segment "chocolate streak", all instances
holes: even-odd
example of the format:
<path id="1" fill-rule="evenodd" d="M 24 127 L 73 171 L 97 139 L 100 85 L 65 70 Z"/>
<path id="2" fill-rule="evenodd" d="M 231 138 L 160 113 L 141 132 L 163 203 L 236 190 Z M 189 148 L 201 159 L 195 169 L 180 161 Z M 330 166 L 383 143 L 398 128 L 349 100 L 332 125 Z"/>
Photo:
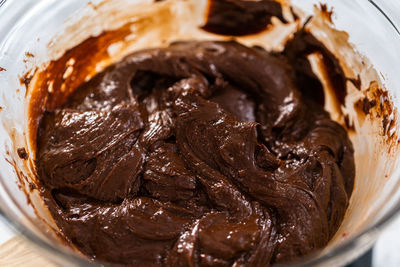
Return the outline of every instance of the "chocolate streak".
<path id="1" fill-rule="evenodd" d="M 298 71 L 297 62 L 303 62 L 306 50 L 287 48 L 283 54 L 274 55 L 258 48 L 249 48 L 235 42 L 209 42 L 177 42 L 166 48 L 140 51 L 132 54 L 80 86 L 59 109 L 46 112 L 42 118 L 37 137 L 37 167 L 46 202 L 58 225 L 70 241 L 89 257 L 113 263 L 137 266 L 263 266 L 278 262 L 288 262 L 324 246 L 338 229 L 344 215 L 353 188 L 354 164 L 352 145 L 345 130 L 331 119 L 320 103 L 309 92 L 321 95 L 319 84 L 307 77 L 310 73 Z M 313 49 L 325 49 L 313 44 Z"/>
<path id="2" fill-rule="evenodd" d="M 225 35 L 239 36 L 253 34 L 263 31 L 271 24 L 271 18 L 275 16 L 285 23 L 286 21 L 282 14 L 282 8 L 279 2 L 271 0 L 250 1 L 236 0 L 209 0 L 209 9 L 207 19 L 207 23 L 201 28 L 207 31 L 218 34 Z"/>

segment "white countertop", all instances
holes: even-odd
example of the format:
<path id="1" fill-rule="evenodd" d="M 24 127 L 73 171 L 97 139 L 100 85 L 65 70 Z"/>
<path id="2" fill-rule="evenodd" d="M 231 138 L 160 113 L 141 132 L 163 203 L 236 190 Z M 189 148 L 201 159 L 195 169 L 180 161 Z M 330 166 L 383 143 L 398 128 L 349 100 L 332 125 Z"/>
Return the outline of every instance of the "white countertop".
<path id="1" fill-rule="evenodd" d="M 15 234 L 10 230 L 8 228 L 1 220 L 0 223 L 0 245 L 12 238 Z"/>
<path id="2" fill-rule="evenodd" d="M 398 217 L 381 235 L 376 244 L 374 248 L 373 255 L 373 266 L 376 267 L 400 267 L 400 217 Z"/>
<path id="3" fill-rule="evenodd" d="M 382 233 L 376 244 L 374 248 L 373 255 L 373 267 L 382 267 L 380 266 L 389 267 L 399 267 L 400 265 L 400 216 Z M 4 223 L 0 221 L 0 245 L 4 243 L 10 239 L 15 235 Z"/>

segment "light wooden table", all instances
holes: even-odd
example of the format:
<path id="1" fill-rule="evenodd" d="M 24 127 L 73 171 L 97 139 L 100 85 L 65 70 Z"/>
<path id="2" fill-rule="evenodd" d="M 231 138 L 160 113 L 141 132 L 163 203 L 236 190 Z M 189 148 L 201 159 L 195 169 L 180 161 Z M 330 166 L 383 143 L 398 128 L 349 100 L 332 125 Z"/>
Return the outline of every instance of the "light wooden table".
<path id="1" fill-rule="evenodd" d="M 43 267 L 55 267 L 55 265 L 47 260 L 33 249 L 32 249 L 28 243 L 19 237 L 14 237 L 0 246 L 0 267 L 30 267 L 34 266 Z"/>

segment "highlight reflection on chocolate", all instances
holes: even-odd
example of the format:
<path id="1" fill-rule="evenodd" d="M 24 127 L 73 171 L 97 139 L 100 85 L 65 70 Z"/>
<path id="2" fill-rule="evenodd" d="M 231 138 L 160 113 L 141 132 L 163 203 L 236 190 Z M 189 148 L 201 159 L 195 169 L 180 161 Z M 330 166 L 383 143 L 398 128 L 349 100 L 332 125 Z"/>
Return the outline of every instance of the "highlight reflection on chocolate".
<path id="1" fill-rule="evenodd" d="M 190 41 L 173 43 L 169 47 L 135 52 L 82 84 L 67 97 L 48 104 L 38 128 L 36 164 L 45 200 L 57 224 L 69 240 L 89 257 L 120 264 L 140 266 L 178 265 L 221 266 L 263 266 L 273 263 L 291 261 L 326 245 L 341 223 L 353 188 L 354 164 L 352 145 L 343 127 L 331 120 L 328 113 L 324 111 L 322 86 L 307 60 L 308 53 L 319 52 L 330 72 L 339 100 L 345 91 L 343 71 L 335 57 L 309 33 L 301 29 L 280 54 L 273 54 L 256 47 L 247 47 L 233 41 Z"/>

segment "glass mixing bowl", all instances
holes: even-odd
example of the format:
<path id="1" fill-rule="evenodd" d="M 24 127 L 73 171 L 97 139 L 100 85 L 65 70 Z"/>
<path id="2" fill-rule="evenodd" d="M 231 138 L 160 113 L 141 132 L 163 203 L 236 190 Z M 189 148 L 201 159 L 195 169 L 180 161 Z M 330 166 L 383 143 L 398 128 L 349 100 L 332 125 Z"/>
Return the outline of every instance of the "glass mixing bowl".
<path id="1" fill-rule="evenodd" d="M 34 185 L 34 163 L 32 157 L 25 161 L 18 157 L 18 148 L 25 147 L 29 154 L 35 148 L 29 141 L 27 107 L 30 91 L 23 84 L 37 68 L 41 69 L 51 60 L 57 59 L 68 49 L 89 37 L 99 35 L 104 29 L 119 28 L 125 20 L 135 24 L 135 16 L 129 18 L 129 12 L 143 12 L 134 8 L 137 4 L 156 5 L 167 5 L 172 0 L 156 3 L 152 0 L 134 0 L 94 1 L 72 0 L 66 1 L 48 0 L 0 1 L 0 74 L 0 188 L 0 216 L 10 228 L 24 237 L 45 255 L 58 264 L 84 266 L 90 264 L 105 264 L 88 260 L 78 252 L 64 245 L 57 236 L 57 230 Z M 331 0 L 327 3 L 334 11 L 332 27 L 349 33 L 348 40 L 360 54 L 356 53 L 347 43 L 347 35 L 339 32 L 335 35 L 324 32 L 318 23 L 314 24 L 316 36 L 323 41 L 327 40 L 327 45 L 340 59 L 351 59 L 361 65 L 349 65 L 346 72 L 362 72 L 363 90 L 368 88 L 369 81 L 379 80 L 378 85 L 387 89 L 394 109 L 388 116 L 394 122 L 384 129 L 380 120 L 371 116 L 358 116 L 353 101 L 360 93 L 350 90 L 346 102 L 346 110 L 350 114 L 356 130 L 350 135 L 354 144 L 357 170 L 355 187 L 347 214 L 338 232 L 326 248 L 296 262 L 291 266 L 329 265 L 344 265 L 360 255 L 372 246 L 380 232 L 400 212 L 400 152 L 398 140 L 397 110 L 400 105 L 400 32 L 400 3 L 390 0 L 373 1 L 369 0 Z M 194 14 L 180 12 L 180 8 L 172 9 L 171 14 L 186 20 L 178 31 L 171 31 L 169 40 L 195 37 L 201 39 L 221 38 L 193 30 L 189 27 L 201 25 L 207 5 L 206 0 L 178 1 L 174 2 L 189 3 L 197 10 Z M 132 50 L 144 47 L 161 45 L 159 25 L 147 29 L 145 38 L 137 38 L 132 27 L 134 44 L 125 48 L 124 53 L 118 53 L 121 45 L 109 49 L 117 52 L 115 60 Z M 320 0 L 292 0 L 292 4 L 301 10 L 303 17 L 316 12 L 315 5 L 319 5 Z M 267 45 L 263 36 L 254 36 L 238 40 L 246 43 L 258 43 Z M 344 36 L 347 44 L 341 44 Z M 148 17 L 158 23 L 157 18 Z"/>

